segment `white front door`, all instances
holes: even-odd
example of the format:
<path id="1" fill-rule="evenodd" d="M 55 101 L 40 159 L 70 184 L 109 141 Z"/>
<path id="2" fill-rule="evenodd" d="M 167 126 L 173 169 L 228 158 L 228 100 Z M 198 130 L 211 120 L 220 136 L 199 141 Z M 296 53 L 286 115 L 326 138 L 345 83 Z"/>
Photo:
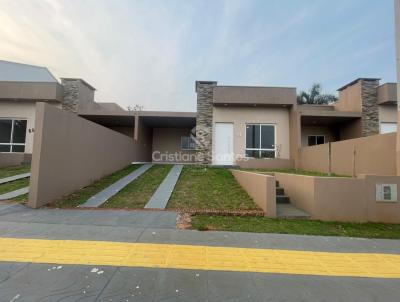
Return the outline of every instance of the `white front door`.
<path id="1" fill-rule="evenodd" d="M 213 162 L 216 165 L 233 165 L 233 123 L 215 123 L 214 147 Z"/>

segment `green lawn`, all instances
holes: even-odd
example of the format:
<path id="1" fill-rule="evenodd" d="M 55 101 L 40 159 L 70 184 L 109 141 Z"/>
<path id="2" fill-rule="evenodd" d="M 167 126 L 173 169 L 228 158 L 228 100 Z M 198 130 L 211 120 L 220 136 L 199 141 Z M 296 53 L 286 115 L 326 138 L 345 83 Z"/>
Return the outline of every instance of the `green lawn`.
<path id="1" fill-rule="evenodd" d="M 29 178 L 23 178 L 25 179 L 20 179 L 15 181 L 3 184 L 0 185 L 0 194 L 8 193 L 9 192 L 29 186 Z M 27 202 L 28 196 L 28 194 L 25 194 L 18 197 L 11 199 L 11 200 L 19 202 Z"/>
<path id="2" fill-rule="evenodd" d="M 171 209 L 209 209 L 232 210 L 252 210 L 259 209 L 248 195 L 236 181 L 229 170 L 221 168 L 213 168 L 188 165 L 184 167 L 167 207 Z"/>
<path id="3" fill-rule="evenodd" d="M 172 165 L 157 165 L 159 164 L 153 166 L 147 171 L 134 181 L 128 185 L 117 194 L 111 198 L 105 203 L 100 207 L 109 208 L 143 208 L 157 189 L 166 176 L 172 167 Z"/>
<path id="4" fill-rule="evenodd" d="M 243 170 L 251 172 L 259 172 L 263 173 L 274 172 L 284 173 L 302 175 L 307 176 L 311 176 L 330 177 L 348 177 L 350 176 L 338 175 L 334 173 L 330 175 L 327 174 L 329 173 L 311 171 L 307 171 L 298 169 L 241 169 Z"/>
<path id="5" fill-rule="evenodd" d="M 0 168 L 0 178 L 3 178 L 19 174 L 28 173 L 30 170 L 30 166 L 29 164 L 27 165 L 23 165 L 7 167 Z"/>
<path id="6" fill-rule="evenodd" d="M 96 181 L 92 184 L 79 190 L 78 190 L 71 194 L 53 202 L 50 206 L 54 206 L 62 208 L 67 208 L 76 207 L 81 204 L 87 201 L 91 197 L 120 179 L 125 176 L 132 172 L 142 165 L 129 165 L 123 169 L 116 172 L 108 176 L 102 178 Z"/>
<path id="7" fill-rule="evenodd" d="M 223 216 L 213 216 L 200 215 L 192 217 L 192 228 L 199 230 L 211 230 L 226 231 L 245 232 L 268 233 L 290 234 L 313 235 L 338 236 L 372 238 L 400 239 L 400 224 L 366 223 L 352 223 L 330 222 L 325 222 L 313 220 L 309 220 L 271 219 L 263 217 L 245 217 Z"/>

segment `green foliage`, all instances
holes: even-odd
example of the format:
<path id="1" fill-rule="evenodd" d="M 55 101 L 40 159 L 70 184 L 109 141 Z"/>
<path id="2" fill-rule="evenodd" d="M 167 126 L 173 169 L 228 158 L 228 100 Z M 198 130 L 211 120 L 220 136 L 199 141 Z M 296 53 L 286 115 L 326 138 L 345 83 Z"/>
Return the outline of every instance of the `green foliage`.
<path id="1" fill-rule="evenodd" d="M 310 104 L 317 105 L 330 104 L 336 101 L 337 101 L 337 97 L 335 95 L 327 94 L 323 94 L 321 93 L 322 89 L 321 84 L 313 84 L 309 92 L 302 91 L 298 94 L 297 99 L 298 104 Z"/>

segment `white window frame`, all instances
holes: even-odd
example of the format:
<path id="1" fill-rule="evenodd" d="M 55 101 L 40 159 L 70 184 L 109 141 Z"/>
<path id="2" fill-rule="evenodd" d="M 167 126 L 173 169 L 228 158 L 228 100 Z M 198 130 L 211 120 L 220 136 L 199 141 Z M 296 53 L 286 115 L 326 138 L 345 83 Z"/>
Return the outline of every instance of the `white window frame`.
<path id="1" fill-rule="evenodd" d="M 196 150 L 196 142 L 191 135 L 187 135 L 189 136 L 181 136 L 181 150 L 186 151 L 191 151 Z M 186 148 L 183 146 L 183 142 L 185 139 L 189 139 L 189 144 L 188 142 L 189 148 Z M 193 145 L 191 143 L 192 141 Z M 192 145 L 193 147 L 190 146 Z"/>
<path id="2" fill-rule="evenodd" d="M 15 120 L 22 121 L 26 121 L 27 123 L 27 119 L 25 118 L 0 118 L 0 120 L 11 120 L 11 130 L 10 143 L 0 143 L 0 145 L 6 146 L 10 146 L 10 151 L 6 152 L 8 151 L 0 152 L 1 153 L 23 153 L 25 152 L 26 144 L 26 133 L 25 136 L 25 143 L 13 143 L 14 126 L 14 122 Z M 13 151 L 13 147 L 14 145 L 17 146 L 24 146 L 24 152 L 19 152 Z"/>
<path id="3" fill-rule="evenodd" d="M 307 146 L 314 146 L 319 145 L 321 144 L 310 145 L 308 144 L 309 140 L 309 137 L 323 137 L 324 139 L 323 145 L 324 143 L 325 145 L 326 141 L 325 135 L 321 135 L 317 134 L 315 135 L 308 135 L 307 138 Z M 317 140 L 316 141 L 317 143 Z"/>
<path id="4" fill-rule="evenodd" d="M 261 151 L 274 151 L 274 158 L 276 158 L 277 147 L 276 140 L 276 124 L 270 123 L 246 123 L 245 126 L 245 150 L 244 154 L 245 158 L 253 158 L 255 157 L 250 157 L 246 155 L 246 150 L 255 151 L 259 151 L 260 156 L 261 155 Z M 253 126 L 256 125 L 260 126 L 260 135 L 259 139 L 260 145 L 261 147 L 261 126 L 273 126 L 274 128 L 274 145 L 273 143 L 274 148 L 273 149 L 259 148 L 247 148 L 246 144 L 247 142 L 247 126 Z M 268 158 L 266 157 L 261 157 L 261 156 L 257 158 Z"/>

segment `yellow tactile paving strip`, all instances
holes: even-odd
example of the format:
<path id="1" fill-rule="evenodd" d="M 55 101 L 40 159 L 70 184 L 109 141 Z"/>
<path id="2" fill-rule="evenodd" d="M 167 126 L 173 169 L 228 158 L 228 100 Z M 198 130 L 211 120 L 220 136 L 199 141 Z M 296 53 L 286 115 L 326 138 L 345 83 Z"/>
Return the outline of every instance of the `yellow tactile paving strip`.
<path id="1" fill-rule="evenodd" d="M 163 244 L 131 243 L 70 240 L 44 240 L 32 239 L 0 238 L 0 261 L 60 264 L 95 265 L 103 265 L 135 267 L 183 269 L 215 270 L 220 271 L 274 273 L 308 275 L 388 278 L 400 278 L 400 255 L 391 254 L 363 253 L 342 253 L 265 249 L 202 246 Z"/>

